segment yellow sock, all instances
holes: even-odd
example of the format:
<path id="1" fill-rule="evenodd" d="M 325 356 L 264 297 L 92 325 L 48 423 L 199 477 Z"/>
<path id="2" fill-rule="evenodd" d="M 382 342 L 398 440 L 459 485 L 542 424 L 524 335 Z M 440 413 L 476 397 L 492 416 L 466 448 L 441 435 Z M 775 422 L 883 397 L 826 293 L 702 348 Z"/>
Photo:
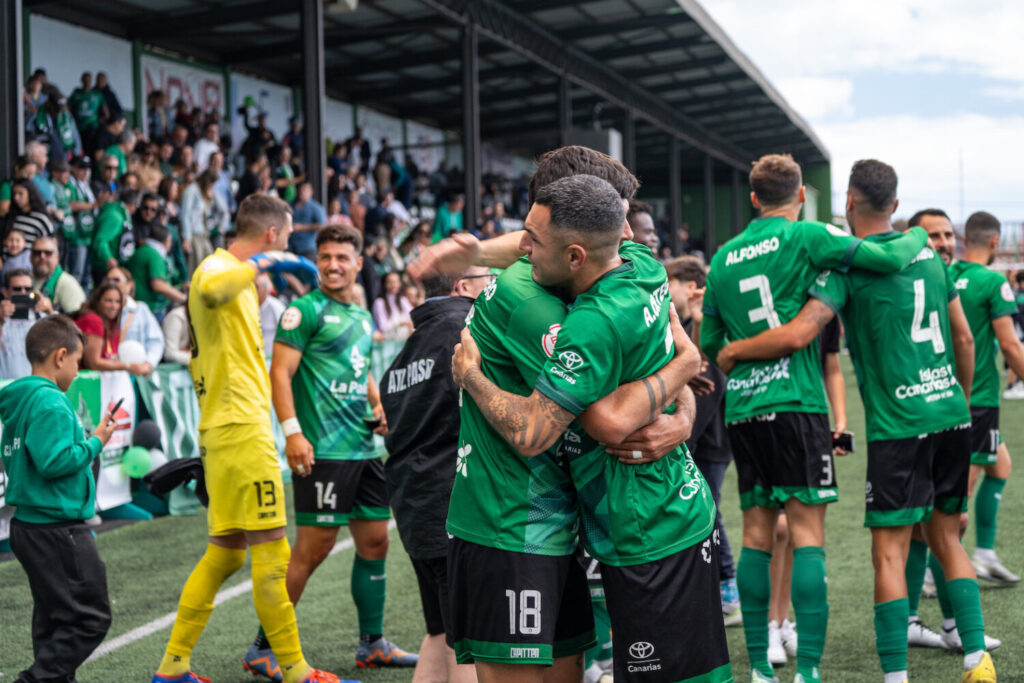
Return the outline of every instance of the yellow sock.
<path id="1" fill-rule="evenodd" d="M 302 654 L 294 608 L 287 594 L 286 575 L 290 554 L 287 538 L 274 541 L 251 546 L 252 562 L 253 600 L 258 617 L 280 666 L 285 683 L 300 683 L 310 669 Z"/>
<path id="2" fill-rule="evenodd" d="M 206 624 L 213 607 L 213 600 L 224 580 L 244 565 L 246 550 L 230 549 L 210 544 L 186 582 L 182 592 L 175 621 L 165 654 L 158 670 L 159 675 L 178 676 L 190 671 L 190 654 Z"/>

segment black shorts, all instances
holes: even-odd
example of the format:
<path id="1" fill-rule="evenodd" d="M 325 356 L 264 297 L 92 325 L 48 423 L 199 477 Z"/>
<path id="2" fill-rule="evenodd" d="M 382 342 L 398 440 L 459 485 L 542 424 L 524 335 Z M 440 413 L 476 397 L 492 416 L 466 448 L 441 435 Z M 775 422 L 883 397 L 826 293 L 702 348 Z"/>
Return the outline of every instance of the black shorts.
<path id="1" fill-rule="evenodd" d="M 351 519 L 366 520 L 387 520 L 390 516 L 389 502 L 383 463 L 380 458 L 363 460 L 316 460 L 308 476 L 293 476 L 294 501 L 296 524 L 300 526 L 343 526 Z"/>
<path id="2" fill-rule="evenodd" d="M 970 445 L 971 451 L 971 464 L 982 466 L 994 465 L 996 463 L 998 446 L 1002 441 L 999 428 L 999 407 L 972 407 L 970 411 L 971 415 Z"/>
<path id="3" fill-rule="evenodd" d="M 613 634 L 614 681 L 640 681 L 644 683 L 667 683 L 696 679 L 702 682 L 732 681 L 721 603 L 719 572 L 719 556 L 720 540 L 716 529 L 704 541 L 657 561 L 631 566 L 602 565 L 602 575 Z"/>
<path id="4" fill-rule="evenodd" d="M 589 554 L 581 543 L 578 547 L 576 556 L 584 572 L 587 582 L 591 599 L 594 602 L 605 602 L 604 588 L 601 579 L 601 564 Z"/>
<path id="5" fill-rule="evenodd" d="M 743 510 L 756 506 L 778 508 L 792 497 L 811 505 L 835 502 L 838 498 L 828 415 L 813 413 L 781 412 L 762 415 L 731 423 L 727 426 L 737 472 L 741 506 Z"/>
<path id="6" fill-rule="evenodd" d="M 970 456 L 970 425 L 964 425 L 922 436 L 902 439 L 872 441 L 868 443 L 865 527 L 885 527 L 910 525 L 930 518 L 933 508 L 950 515 L 966 511 Z"/>
<path id="7" fill-rule="evenodd" d="M 428 635 L 434 636 L 446 633 L 450 622 L 448 582 L 447 577 L 447 557 L 425 559 L 410 558 L 415 572 L 419 588 L 422 607 Z"/>
<path id="8" fill-rule="evenodd" d="M 584 572 L 575 556 L 546 556 L 507 551 L 479 545 L 453 537 L 449 543 L 448 568 L 451 626 L 448 638 L 460 665 L 476 661 L 509 664 L 551 665 L 554 659 L 584 652 L 596 643 L 592 610 Z"/>

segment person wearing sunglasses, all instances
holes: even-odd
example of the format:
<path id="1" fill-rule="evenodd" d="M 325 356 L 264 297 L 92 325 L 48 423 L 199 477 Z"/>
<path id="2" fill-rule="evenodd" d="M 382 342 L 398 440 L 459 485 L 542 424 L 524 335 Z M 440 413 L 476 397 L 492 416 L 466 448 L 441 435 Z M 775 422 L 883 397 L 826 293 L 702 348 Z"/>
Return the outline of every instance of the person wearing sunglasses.
<path id="1" fill-rule="evenodd" d="M 33 305 L 28 298 L 33 294 L 32 278 L 30 271 L 23 269 L 11 269 L 5 272 L 5 285 L 2 291 L 3 297 L 0 301 L 0 380 L 9 379 L 17 379 L 31 374 L 31 366 L 25 353 L 25 338 L 33 324 L 45 314 L 40 309 L 40 299 Z"/>
<path id="2" fill-rule="evenodd" d="M 60 254 L 56 240 L 51 237 L 41 237 L 36 240 L 30 251 L 30 256 L 34 286 L 52 305 L 54 311 L 68 314 L 78 311 L 86 301 L 86 295 L 80 283 L 60 265 Z"/>

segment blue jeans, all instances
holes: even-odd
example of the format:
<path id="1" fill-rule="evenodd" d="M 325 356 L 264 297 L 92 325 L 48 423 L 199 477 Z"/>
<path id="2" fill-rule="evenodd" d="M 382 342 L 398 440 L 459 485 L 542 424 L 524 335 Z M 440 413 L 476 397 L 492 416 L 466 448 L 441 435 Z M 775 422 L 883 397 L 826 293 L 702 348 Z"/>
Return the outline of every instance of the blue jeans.
<path id="1" fill-rule="evenodd" d="M 736 575 L 733 557 L 720 512 L 720 494 L 723 481 L 729 462 L 712 462 L 694 458 L 695 462 L 711 489 L 716 508 L 716 517 L 715 524 L 719 534 L 721 544 L 720 551 L 720 580 L 732 579 Z"/>
<path id="2" fill-rule="evenodd" d="M 89 279 L 90 273 L 88 255 L 88 246 L 84 245 L 66 246 L 66 264 L 65 268 L 79 283 L 82 287 L 84 291 L 89 291 Z"/>

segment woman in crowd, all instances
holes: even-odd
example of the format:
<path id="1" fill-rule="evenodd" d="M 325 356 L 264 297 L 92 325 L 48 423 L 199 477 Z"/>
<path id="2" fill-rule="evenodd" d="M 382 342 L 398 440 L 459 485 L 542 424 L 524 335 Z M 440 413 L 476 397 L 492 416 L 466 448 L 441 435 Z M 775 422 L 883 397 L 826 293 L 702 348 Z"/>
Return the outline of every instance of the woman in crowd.
<path id="1" fill-rule="evenodd" d="M 103 282 L 93 290 L 88 301 L 79 314 L 75 322 L 82 331 L 86 339 L 82 360 L 82 367 L 86 369 L 105 371 L 126 370 L 134 375 L 145 374 L 147 363 L 126 363 L 118 359 L 118 351 L 121 337 L 120 318 L 124 303 L 124 296 L 116 283 Z"/>
<path id="2" fill-rule="evenodd" d="M 53 236 L 55 231 L 52 223 L 47 213 L 44 201 L 33 181 L 21 179 L 14 182 L 12 188 L 10 212 L 8 212 L 4 234 L 9 234 L 13 229 L 23 233 L 25 243 L 30 248 L 37 238 L 44 236 Z"/>
<path id="3" fill-rule="evenodd" d="M 177 224 L 179 217 L 179 185 L 176 179 L 172 177 L 164 177 L 159 184 L 157 194 L 164 200 L 166 209 L 168 214 L 168 220 Z"/>
<path id="4" fill-rule="evenodd" d="M 213 252 L 213 237 L 226 233 L 230 226 L 230 214 L 221 196 L 213 190 L 218 178 L 216 172 L 208 170 L 199 175 L 194 183 L 186 187 L 182 195 L 181 216 L 180 222 L 183 245 L 188 256 L 189 273 L 194 272 L 200 262 Z"/>
<path id="5" fill-rule="evenodd" d="M 350 217 L 343 212 L 342 207 L 342 201 L 340 196 L 335 196 L 328 200 L 328 207 L 327 212 L 328 216 L 327 225 L 341 225 L 354 227 Z"/>
<path id="6" fill-rule="evenodd" d="M 159 152 L 159 146 L 154 142 L 141 143 L 144 145 L 141 150 L 141 160 L 138 166 L 137 171 L 140 181 L 140 186 L 143 190 L 151 192 L 157 192 L 163 175 L 160 169 L 158 154 Z"/>
<path id="7" fill-rule="evenodd" d="M 410 313 L 412 307 L 410 303 L 402 294 L 402 283 L 400 275 L 394 271 L 383 276 L 382 286 L 383 292 L 379 298 L 374 302 L 372 312 L 375 324 L 386 339 L 406 339 L 413 329 Z"/>
<path id="8" fill-rule="evenodd" d="M 123 296 L 124 304 L 120 317 L 120 342 L 135 341 L 142 345 L 146 356 L 145 370 L 142 374 L 148 375 L 160 362 L 164 352 L 165 343 L 160 323 L 146 303 L 134 299 L 135 289 L 135 280 L 128 269 L 119 266 L 111 269 L 107 274 L 106 281 L 117 285 Z"/>

